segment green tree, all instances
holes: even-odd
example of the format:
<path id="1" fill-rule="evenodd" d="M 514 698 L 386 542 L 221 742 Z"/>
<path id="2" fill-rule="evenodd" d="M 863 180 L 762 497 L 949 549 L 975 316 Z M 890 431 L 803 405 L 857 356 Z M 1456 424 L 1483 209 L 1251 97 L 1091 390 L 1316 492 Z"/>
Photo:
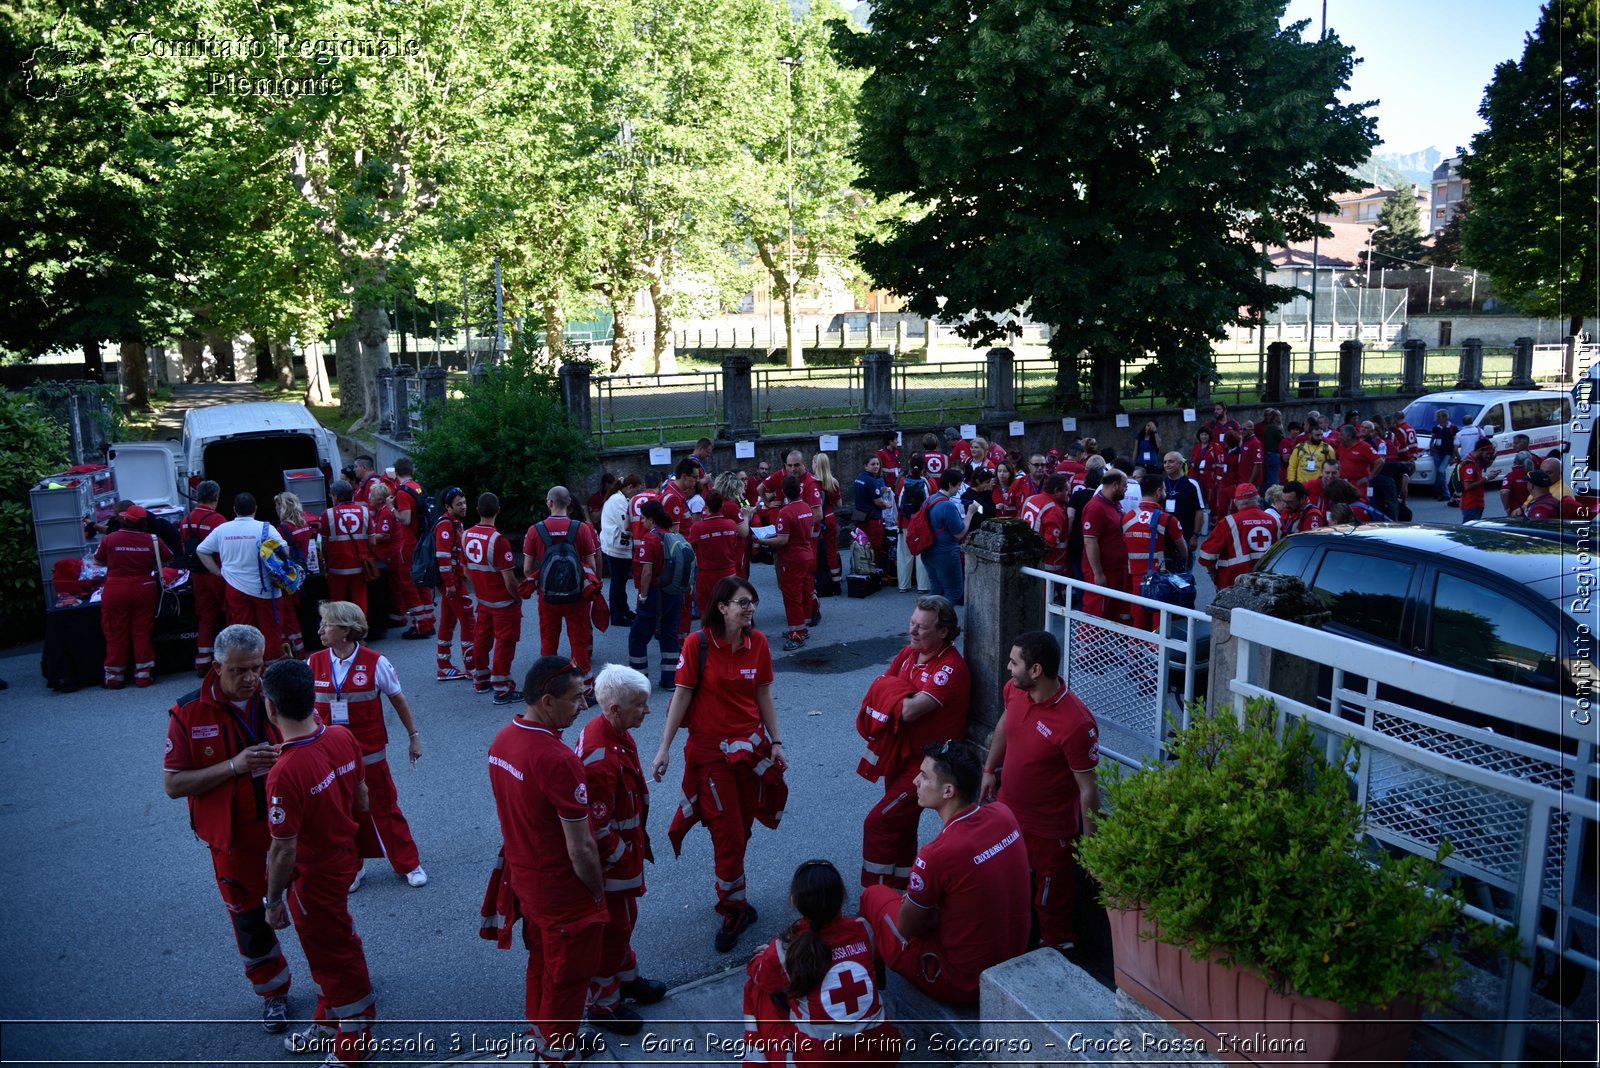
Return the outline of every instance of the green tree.
<path id="1" fill-rule="evenodd" d="M 1471 200 L 1469 196 L 1463 198 L 1458 204 L 1454 213 L 1444 226 L 1435 231 L 1432 246 L 1424 257 L 1426 261 L 1437 266 L 1454 267 L 1461 262 L 1462 250 L 1462 232 L 1466 216 L 1471 212 Z"/>
<path id="2" fill-rule="evenodd" d="M 1375 266 L 1405 267 L 1414 264 L 1424 251 L 1424 242 L 1414 185 L 1405 182 L 1385 201 L 1378 215 L 1378 230 L 1373 234 L 1371 245 Z"/>
<path id="3" fill-rule="evenodd" d="M 21 393 L 0 393 L 0 454 L 6 458 L 0 478 L 0 597 L 1 613 L 41 618 L 39 560 L 33 541 L 33 522 L 29 490 L 40 478 L 64 468 L 68 455 L 68 433 L 65 426 L 44 416 L 39 406 Z"/>
<path id="4" fill-rule="evenodd" d="M 1521 62 L 1505 61 L 1497 67 L 1478 110 L 1488 127 L 1475 136 L 1459 170 L 1470 184 L 1473 209 L 1462 224 L 1462 263 L 1488 271 L 1496 291 L 1529 313 L 1567 319 L 1570 335 L 1580 332 L 1584 317 L 1596 315 L 1600 282 L 1600 211 L 1596 205 L 1600 178 L 1595 131 L 1600 75 L 1595 59 L 1600 43 L 1600 0 L 1548 0 L 1525 44 Z"/>
<path id="5" fill-rule="evenodd" d="M 1261 283 L 1261 245 L 1310 238 L 1333 193 L 1352 186 L 1347 171 L 1365 159 L 1376 140 L 1366 103 L 1337 103 L 1354 64 L 1353 52 L 1332 35 L 1321 41 L 1303 40 L 1304 22 L 1280 29 L 1281 0 L 1166 0 L 1022 0 L 1009 4 L 975 5 L 957 0 L 893 0 L 873 8 L 871 33 L 837 38 L 844 53 L 870 73 L 863 85 L 858 149 L 867 190 L 885 198 L 904 194 L 927 211 L 891 225 L 885 238 L 863 246 L 862 261 L 873 278 L 904 295 L 914 312 L 960 319 L 962 335 L 979 342 L 1003 337 L 1022 311 L 1055 327 L 1050 349 L 1060 363 L 1063 401 L 1076 397 L 1080 358 L 1092 364 L 1096 407 L 1117 406 L 1121 364 L 1148 355 L 1155 361 L 1136 381 L 1170 397 L 1192 397 L 1202 376 L 1213 374 L 1211 344 L 1227 327 L 1290 298 L 1291 289 Z"/>

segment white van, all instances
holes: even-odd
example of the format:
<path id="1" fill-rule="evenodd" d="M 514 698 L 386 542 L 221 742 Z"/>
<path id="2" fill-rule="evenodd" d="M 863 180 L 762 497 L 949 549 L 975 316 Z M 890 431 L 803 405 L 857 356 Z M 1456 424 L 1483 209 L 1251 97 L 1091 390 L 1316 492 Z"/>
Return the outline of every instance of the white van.
<path id="1" fill-rule="evenodd" d="M 1525 433 L 1529 438 L 1529 450 L 1541 460 L 1553 450 L 1565 449 L 1573 411 L 1572 395 L 1554 390 L 1515 391 L 1501 390 L 1464 390 L 1428 394 L 1412 402 L 1403 410 L 1406 421 L 1416 430 L 1422 454 L 1418 457 L 1411 485 L 1433 486 L 1437 477 L 1429 451 L 1437 410 L 1444 409 L 1458 429 L 1469 425 L 1493 429 L 1495 459 L 1487 472 L 1493 482 L 1505 477 L 1514 456 L 1513 436 Z"/>
<path id="2" fill-rule="evenodd" d="M 258 503 L 258 516 L 272 514 L 272 497 L 288 488 L 298 494 L 308 513 L 320 513 L 328 504 L 328 489 L 341 466 L 336 435 L 320 424 L 303 404 L 265 401 L 229 404 L 193 409 L 186 413 L 177 460 L 177 477 L 190 508 L 195 490 L 203 480 L 215 480 L 221 488 L 220 510 L 230 515 L 233 496 L 242 491 L 253 493 Z"/>

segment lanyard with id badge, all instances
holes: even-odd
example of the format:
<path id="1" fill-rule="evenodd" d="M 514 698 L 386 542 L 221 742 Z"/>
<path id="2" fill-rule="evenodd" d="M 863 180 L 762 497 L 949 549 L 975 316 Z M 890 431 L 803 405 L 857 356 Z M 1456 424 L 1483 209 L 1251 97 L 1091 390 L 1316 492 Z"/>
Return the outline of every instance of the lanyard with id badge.
<path id="1" fill-rule="evenodd" d="M 360 647 L 358 643 L 346 667 L 343 679 L 341 679 L 337 670 L 339 661 L 335 658 L 330 649 L 330 676 L 334 692 L 329 701 L 330 720 L 333 724 L 349 725 L 349 701 L 342 697 L 343 681 L 348 679 L 350 672 L 354 668 L 356 655 Z"/>

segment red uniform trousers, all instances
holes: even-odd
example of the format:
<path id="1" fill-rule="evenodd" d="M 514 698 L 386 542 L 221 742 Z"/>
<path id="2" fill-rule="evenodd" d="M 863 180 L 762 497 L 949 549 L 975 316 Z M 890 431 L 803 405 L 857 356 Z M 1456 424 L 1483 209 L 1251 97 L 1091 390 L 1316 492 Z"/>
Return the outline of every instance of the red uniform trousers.
<path id="1" fill-rule="evenodd" d="M 400 555 L 402 579 L 406 592 L 407 615 L 410 626 L 421 634 L 431 633 L 436 625 L 432 590 L 417 586 L 411 579 L 411 568 L 415 558 L 416 544 L 415 534 L 408 534 Z"/>
<path id="2" fill-rule="evenodd" d="M 1127 604 L 1130 613 L 1132 626 L 1138 629 L 1154 632 L 1158 629 L 1160 616 L 1157 610 L 1134 604 Z M 1130 570 L 1125 585 L 1126 591 L 1139 596 L 1141 582 L 1148 572 L 1134 573 Z"/>
<path id="3" fill-rule="evenodd" d="M 291 985 L 291 974 L 274 929 L 266 922 L 262 902 L 267 890 L 266 857 L 270 837 L 263 822 L 235 828 L 233 848 L 227 851 L 211 848 L 211 855 L 217 886 L 229 914 L 247 980 L 258 995 L 267 998 L 287 994 Z"/>
<path id="4" fill-rule="evenodd" d="M 586 599 L 570 604 L 553 605 L 545 602 L 541 596 L 538 601 L 541 656 L 553 656 L 557 654 L 563 626 L 565 622 L 571 660 L 588 678 L 591 669 L 593 640 L 593 626 L 590 613 L 590 602 Z"/>
<path id="5" fill-rule="evenodd" d="M 841 556 L 839 548 L 839 526 L 836 512 L 827 511 L 820 539 L 822 552 L 832 578 L 836 584 L 841 580 L 842 575 Z"/>
<path id="6" fill-rule="evenodd" d="M 155 661 L 153 630 L 159 587 L 153 578 L 137 577 L 113 577 L 106 580 L 101 601 L 101 624 L 105 641 L 104 682 L 109 688 L 120 688 L 125 684 L 130 644 L 132 648 L 135 686 L 143 688 L 152 685 Z"/>
<path id="7" fill-rule="evenodd" d="M 405 546 L 396 555 L 387 570 L 387 578 L 390 597 L 389 619 L 391 623 L 398 625 L 403 623 L 407 626 L 420 629 L 417 611 L 422 601 L 421 595 L 411 579 L 410 571 L 414 546 Z M 430 621 L 431 626 L 431 606 L 430 602 Z"/>
<path id="8" fill-rule="evenodd" d="M 719 581 L 736 573 L 734 570 L 697 570 L 695 584 L 695 600 L 703 617 L 712 608 L 712 593 Z M 680 628 L 680 634 L 689 634 L 688 628 Z"/>
<path id="9" fill-rule="evenodd" d="M 954 1004 L 977 1004 L 980 977 L 952 975 L 946 965 L 938 929 L 908 938 L 898 929 L 898 918 L 903 896 L 900 891 L 887 886 L 873 886 L 863 890 L 860 901 L 860 914 L 874 928 L 876 951 L 886 966 L 938 1000 Z"/>
<path id="10" fill-rule="evenodd" d="M 1124 618 L 1129 606 L 1127 602 L 1098 593 L 1086 590 L 1083 597 L 1083 612 L 1112 621 L 1119 621 Z M 1125 593 L 1128 588 L 1128 575 L 1125 570 L 1106 574 L 1107 582 L 1103 588 Z M 1091 581 L 1089 570 L 1085 560 L 1085 581 Z"/>
<path id="11" fill-rule="evenodd" d="M 760 779 L 750 766 L 731 764 L 719 753 L 708 759 L 692 762 L 703 821 L 711 836 L 714 854 L 714 882 L 717 898 L 716 911 L 723 915 L 739 915 L 746 905 L 745 850 L 750 839 L 760 794 Z"/>
<path id="12" fill-rule="evenodd" d="M 327 577 L 328 597 L 329 601 L 346 601 L 356 604 L 365 616 L 368 607 L 367 594 L 367 582 L 363 573 L 359 572 L 353 575 L 328 573 Z"/>
<path id="13" fill-rule="evenodd" d="M 1030 834 L 1024 830 L 1023 839 L 1032 873 L 1033 891 L 1032 903 L 1037 919 L 1042 943 L 1047 946 L 1064 947 L 1075 943 L 1077 935 L 1073 920 L 1075 881 L 1072 849 L 1075 838 L 1049 838 Z"/>
<path id="14" fill-rule="evenodd" d="M 348 908 L 348 887 L 358 870 L 359 858 L 347 867 L 335 870 L 299 873 L 284 898 L 318 990 L 313 1020 L 338 1029 L 331 1050 L 343 1064 L 353 1064 L 365 1060 L 376 1006 L 360 936 L 355 932 Z"/>
<path id="15" fill-rule="evenodd" d="M 803 639 L 808 633 L 808 621 L 818 606 L 815 584 L 815 556 L 806 556 L 795 562 L 779 560 L 776 570 L 784 607 L 787 627 L 790 634 Z"/>
<path id="16" fill-rule="evenodd" d="M 440 588 L 440 610 L 436 644 L 436 657 L 437 667 L 442 670 L 450 667 L 450 649 L 457 622 L 461 623 L 461 643 L 465 670 L 470 673 L 475 662 L 474 647 L 475 616 L 473 603 L 459 585 L 454 594 Z"/>
<path id="17" fill-rule="evenodd" d="M 268 663 L 284 657 L 282 632 L 279 620 L 283 610 L 277 599 L 248 595 L 229 585 L 226 589 L 227 618 L 230 624 L 249 624 L 260 630 L 265 638 L 264 661 Z"/>
<path id="18" fill-rule="evenodd" d="M 922 810 L 916 799 L 914 781 L 921 763 L 913 763 L 884 777 L 884 796 L 869 810 L 863 824 L 861 886 L 882 885 L 905 890 L 918 850 L 918 828 Z"/>
<path id="19" fill-rule="evenodd" d="M 607 892 L 605 896 L 608 914 L 603 933 L 597 969 L 589 984 L 587 1005 L 608 1010 L 620 1004 L 620 986 L 638 978 L 636 955 L 631 946 L 631 937 L 638 918 L 637 893 Z"/>
<path id="20" fill-rule="evenodd" d="M 303 659 L 305 655 L 304 639 L 299 617 L 300 592 L 292 594 L 284 594 L 279 600 L 280 626 L 284 640 L 288 641 L 294 657 Z"/>
<path id="21" fill-rule="evenodd" d="M 539 872 L 507 864 L 506 871 L 523 912 L 523 942 L 529 953 L 525 982 L 525 1016 L 538 1030 L 544 1046 L 543 1064 L 562 1064 L 578 1060 L 576 1044 L 590 980 L 597 972 L 605 926 L 603 917 L 597 916 L 585 905 L 579 915 L 539 915 L 527 903 L 535 899 L 528 891 L 544 876 Z"/>
<path id="22" fill-rule="evenodd" d="M 220 577 L 200 568 L 191 571 L 197 626 L 197 650 L 194 663 L 197 673 L 203 674 L 212 663 L 214 642 L 217 633 L 227 624 L 226 605 L 226 582 Z"/>
<path id="23" fill-rule="evenodd" d="M 420 855 L 408 824 L 398 804 L 397 792 L 385 751 L 364 755 L 365 774 L 373 823 L 386 858 L 396 873 L 404 875 L 420 866 Z"/>
<path id="24" fill-rule="evenodd" d="M 504 607 L 490 607 L 480 604 L 477 608 L 470 669 L 475 686 L 490 685 L 498 693 L 509 693 L 516 689 L 511 672 L 520 636 L 522 616 L 520 601 Z"/>

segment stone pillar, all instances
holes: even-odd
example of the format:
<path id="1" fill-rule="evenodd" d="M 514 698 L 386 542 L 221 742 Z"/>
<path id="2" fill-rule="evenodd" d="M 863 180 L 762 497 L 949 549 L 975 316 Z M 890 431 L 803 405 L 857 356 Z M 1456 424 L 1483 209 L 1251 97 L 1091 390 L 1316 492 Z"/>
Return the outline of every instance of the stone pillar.
<path id="1" fill-rule="evenodd" d="M 1320 627 L 1332 616 L 1298 577 L 1269 573 L 1245 575 L 1215 597 L 1207 610 L 1213 620 L 1211 632 L 1207 707 L 1213 716 L 1232 706 L 1230 684 L 1238 673 L 1238 646 L 1231 636 L 1230 620 L 1234 609 L 1243 608 L 1307 626 Z M 1259 645 L 1252 650 L 1257 659 L 1253 676 L 1278 694 L 1313 705 L 1317 704 L 1318 665 Z"/>
<path id="2" fill-rule="evenodd" d="M 1403 343 L 1404 354 L 1401 393 L 1421 393 L 1424 389 L 1423 381 L 1427 347 L 1426 342 L 1420 339 L 1409 339 Z"/>
<path id="3" fill-rule="evenodd" d="M 896 321 L 896 339 L 894 352 L 898 355 L 904 353 L 906 345 L 907 333 L 907 327 L 906 322 L 903 318 Z"/>
<path id="4" fill-rule="evenodd" d="M 1019 418 L 1015 405 L 1014 351 L 1007 347 L 993 347 L 987 351 L 986 362 L 985 402 L 981 412 L 982 421 L 991 423 L 1009 421 Z"/>
<path id="5" fill-rule="evenodd" d="M 878 330 L 875 322 L 869 321 L 866 330 L 866 348 L 870 350 L 878 347 Z"/>
<path id="6" fill-rule="evenodd" d="M 393 424 L 394 399 L 393 392 L 393 367 L 383 366 L 376 370 L 378 409 L 378 418 L 377 433 L 388 434 L 392 432 Z"/>
<path id="7" fill-rule="evenodd" d="M 754 412 L 751 357 L 737 353 L 722 360 L 723 427 L 717 436 L 735 440 L 750 440 L 757 435 Z"/>
<path id="8" fill-rule="evenodd" d="M 1341 396 L 1352 397 L 1364 395 L 1361 383 L 1363 343 L 1358 339 L 1352 339 L 1339 343 L 1339 368 L 1338 387 Z"/>
<path id="9" fill-rule="evenodd" d="M 1538 388 L 1532 373 L 1534 340 L 1528 337 L 1519 337 L 1514 340 L 1511 377 L 1506 388 L 1516 390 L 1530 390 Z"/>
<path id="10" fill-rule="evenodd" d="M 418 420 L 418 429 L 426 428 L 430 422 L 430 414 L 447 403 L 447 370 L 439 364 L 432 364 L 422 368 L 420 375 L 421 407 Z"/>
<path id="11" fill-rule="evenodd" d="M 1285 342 L 1280 341 L 1269 344 L 1266 348 L 1266 393 L 1262 400 L 1268 404 L 1278 404 L 1286 402 L 1289 398 L 1288 391 L 1292 352 L 1292 346 Z"/>
<path id="12" fill-rule="evenodd" d="M 865 352 L 863 356 L 863 394 L 862 415 L 858 424 L 863 428 L 884 429 L 892 427 L 897 423 L 894 412 L 892 387 L 894 356 L 886 350 L 876 349 Z"/>
<path id="13" fill-rule="evenodd" d="M 1461 349 L 1458 380 L 1455 384 L 1455 389 L 1482 389 L 1483 341 L 1478 338 L 1468 338 L 1463 340 Z"/>
<path id="14" fill-rule="evenodd" d="M 1572 335 L 1565 339 L 1563 349 L 1562 378 L 1567 381 L 1574 380 L 1578 354 L 1582 346 L 1581 335 Z"/>
<path id="15" fill-rule="evenodd" d="M 416 383 L 416 373 L 414 368 L 407 364 L 400 364 L 394 368 L 394 438 L 404 440 L 412 437 L 412 398 Z"/>
<path id="16" fill-rule="evenodd" d="M 988 521 L 965 542 L 966 581 L 963 653 L 971 675 L 971 698 L 968 737 L 987 747 L 1002 709 L 1001 692 L 1008 675 L 1004 661 L 1016 636 L 1044 627 L 1044 583 L 1019 573 L 1023 567 L 1037 567 L 1046 550 L 1040 537 L 1022 520 L 1000 519 Z"/>
<path id="17" fill-rule="evenodd" d="M 469 383 L 476 384 L 485 381 L 489 370 L 488 364 L 481 359 L 471 357 L 469 352 L 470 361 L 468 368 Z"/>
<path id="18" fill-rule="evenodd" d="M 563 405 L 577 428 L 587 435 L 592 427 L 591 390 L 590 386 L 591 370 L 588 363 L 568 362 L 560 365 L 558 375 Z"/>

